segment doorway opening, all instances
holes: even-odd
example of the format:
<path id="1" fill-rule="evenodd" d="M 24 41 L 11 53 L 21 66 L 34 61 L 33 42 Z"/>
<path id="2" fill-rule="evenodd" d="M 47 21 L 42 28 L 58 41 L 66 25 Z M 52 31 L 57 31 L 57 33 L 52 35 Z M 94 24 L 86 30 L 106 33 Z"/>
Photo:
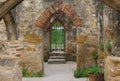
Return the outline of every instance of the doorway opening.
<path id="1" fill-rule="evenodd" d="M 50 34 L 51 34 L 50 39 L 50 52 L 53 53 L 60 53 L 58 54 L 66 52 L 65 51 L 65 31 L 63 26 L 58 20 L 57 23 L 56 21 L 52 27 Z"/>

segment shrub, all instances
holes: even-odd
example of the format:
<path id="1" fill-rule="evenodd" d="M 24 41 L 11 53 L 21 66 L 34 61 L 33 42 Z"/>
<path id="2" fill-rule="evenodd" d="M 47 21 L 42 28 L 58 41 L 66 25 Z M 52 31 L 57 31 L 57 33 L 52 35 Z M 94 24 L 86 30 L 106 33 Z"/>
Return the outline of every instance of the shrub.
<path id="1" fill-rule="evenodd" d="M 103 74 L 103 72 L 101 68 L 99 68 L 97 64 L 94 64 L 94 65 L 88 68 L 79 69 L 78 71 L 78 69 L 74 71 L 74 77 L 78 78 L 83 77 L 88 77 L 89 74 Z"/>
<path id="2" fill-rule="evenodd" d="M 88 74 L 103 74 L 103 73 L 102 69 L 97 66 L 99 65 L 93 65 L 92 67 L 88 68 Z"/>
<path id="3" fill-rule="evenodd" d="M 82 75 L 82 70 L 75 70 L 74 73 L 74 77 L 76 78 L 80 78 Z"/>
<path id="4" fill-rule="evenodd" d="M 82 75 L 82 77 L 88 77 L 89 68 L 85 69 Z"/>
<path id="5" fill-rule="evenodd" d="M 88 77 L 89 68 L 85 68 L 81 69 L 78 69 L 74 71 L 74 77 L 77 78 L 84 77 Z"/>
<path id="6" fill-rule="evenodd" d="M 83 75 L 85 74 L 84 73 L 86 69 L 84 68 L 82 69 L 78 69 L 74 71 L 74 77 L 78 78 L 83 77 L 87 77 Z"/>
<path id="7" fill-rule="evenodd" d="M 112 48 L 110 41 L 107 41 L 106 46 L 106 50 L 109 52 L 111 52 Z"/>

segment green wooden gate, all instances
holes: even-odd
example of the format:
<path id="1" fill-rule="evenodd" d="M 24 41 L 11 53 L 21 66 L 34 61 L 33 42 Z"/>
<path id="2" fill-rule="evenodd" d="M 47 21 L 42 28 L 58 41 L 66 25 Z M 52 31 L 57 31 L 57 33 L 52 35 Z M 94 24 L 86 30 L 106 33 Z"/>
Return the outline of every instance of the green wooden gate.
<path id="1" fill-rule="evenodd" d="M 53 26 L 51 32 L 51 39 L 50 37 L 51 41 L 51 52 L 60 53 L 64 52 L 65 50 L 65 33 L 64 28 L 60 22 L 56 22 Z"/>

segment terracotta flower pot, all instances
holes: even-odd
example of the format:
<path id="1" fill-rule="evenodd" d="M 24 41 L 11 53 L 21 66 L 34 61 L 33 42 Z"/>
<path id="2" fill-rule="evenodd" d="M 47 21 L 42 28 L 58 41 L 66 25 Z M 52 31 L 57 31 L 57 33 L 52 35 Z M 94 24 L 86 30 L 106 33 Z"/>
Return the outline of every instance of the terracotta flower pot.
<path id="1" fill-rule="evenodd" d="M 96 75 L 94 74 L 90 74 L 88 75 L 89 81 L 104 81 L 104 75 L 102 74 L 98 75 L 100 74 Z"/>
<path id="2" fill-rule="evenodd" d="M 89 81 L 96 81 L 96 77 L 97 79 L 96 75 L 92 74 L 90 74 L 88 75 Z"/>

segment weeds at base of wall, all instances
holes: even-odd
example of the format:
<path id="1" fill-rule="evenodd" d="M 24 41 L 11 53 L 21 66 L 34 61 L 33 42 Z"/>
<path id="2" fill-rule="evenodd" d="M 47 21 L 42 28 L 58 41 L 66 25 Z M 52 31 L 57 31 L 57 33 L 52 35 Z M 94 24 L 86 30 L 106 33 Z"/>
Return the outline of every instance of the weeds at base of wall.
<path id="1" fill-rule="evenodd" d="M 43 71 L 39 71 L 32 73 L 28 72 L 28 70 L 24 68 L 23 69 L 22 71 L 23 77 L 42 77 L 43 75 Z"/>

